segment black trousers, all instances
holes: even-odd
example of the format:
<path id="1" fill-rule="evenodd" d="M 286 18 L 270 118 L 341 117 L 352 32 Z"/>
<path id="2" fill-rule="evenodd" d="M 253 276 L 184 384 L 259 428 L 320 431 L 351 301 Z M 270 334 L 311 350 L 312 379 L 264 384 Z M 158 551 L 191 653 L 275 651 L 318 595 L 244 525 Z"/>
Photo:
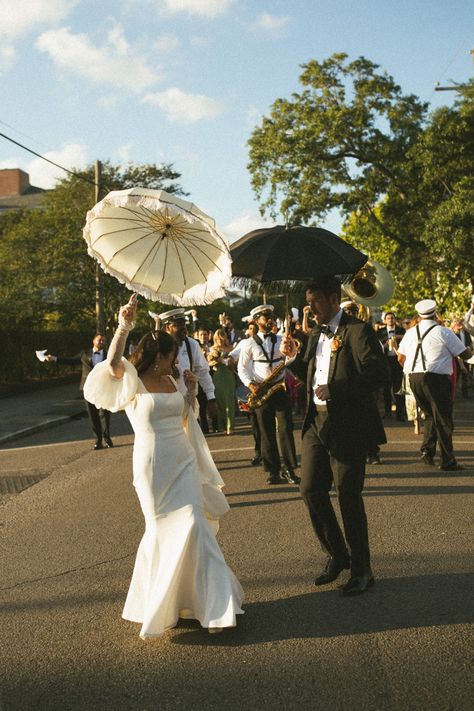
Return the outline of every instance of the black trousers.
<path id="1" fill-rule="evenodd" d="M 252 409 L 247 413 L 251 428 L 254 440 L 254 449 L 256 457 L 261 457 L 261 436 L 256 413 Z"/>
<path id="2" fill-rule="evenodd" d="M 443 466 L 455 463 L 452 440 L 453 425 L 452 411 L 453 407 L 450 376 L 429 372 L 425 373 L 413 373 L 409 375 L 410 386 L 417 403 L 425 415 L 424 434 L 421 451 L 431 456 L 435 456 L 437 443 L 439 443 L 441 464 Z"/>
<path id="3" fill-rule="evenodd" d="M 390 380 L 384 388 L 384 405 L 386 414 L 391 412 L 392 401 L 396 403 L 396 415 L 401 419 L 406 419 L 405 404 L 405 395 L 396 395 L 402 385 L 403 375 L 403 368 L 399 363 L 396 356 L 387 356 L 386 359 L 389 369 L 390 376 Z"/>
<path id="4" fill-rule="evenodd" d="M 91 403 L 86 400 L 85 403 L 88 415 L 92 428 L 97 440 L 100 441 L 104 438 L 110 438 L 110 411 L 101 408 L 97 408 Z"/>
<path id="5" fill-rule="evenodd" d="M 197 398 L 199 406 L 199 422 L 201 429 L 204 434 L 209 434 L 209 428 L 207 416 L 207 398 L 205 393 L 200 385 L 198 385 L 198 389 Z"/>
<path id="6" fill-rule="evenodd" d="M 293 430 L 292 406 L 290 397 L 286 391 L 278 391 L 266 400 L 260 407 L 255 410 L 261 441 L 261 453 L 265 471 L 275 473 L 280 472 L 280 456 L 277 442 L 276 427 L 276 421 L 278 421 L 278 438 L 284 463 L 287 468 L 294 469 L 297 465 L 297 461 Z"/>
<path id="7" fill-rule="evenodd" d="M 300 490 L 308 510 L 313 528 L 324 552 L 343 563 L 350 556 L 352 576 L 360 575 L 370 570 L 370 558 L 367 519 L 362 496 L 365 474 L 366 451 L 354 451 L 350 463 L 341 460 L 331 454 L 327 445 L 323 443 L 318 434 L 324 425 L 328 413 L 316 413 L 313 423 L 305 433 L 302 442 L 301 477 Z M 343 534 L 330 499 L 330 493 L 333 483 L 337 494 L 344 530 Z"/>

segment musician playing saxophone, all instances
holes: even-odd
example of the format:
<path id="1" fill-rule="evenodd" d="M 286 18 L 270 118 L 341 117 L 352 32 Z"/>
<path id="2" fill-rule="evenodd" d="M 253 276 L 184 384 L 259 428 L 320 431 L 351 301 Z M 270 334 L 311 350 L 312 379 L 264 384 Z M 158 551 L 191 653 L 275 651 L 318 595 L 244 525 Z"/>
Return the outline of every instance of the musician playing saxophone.
<path id="1" fill-rule="evenodd" d="M 297 465 L 293 428 L 292 408 L 290 398 L 284 387 L 285 372 L 284 367 L 284 360 L 280 352 L 281 336 L 272 332 L 275 323 L 274 306 L 263 304 L 253 309 L 250 313 L 258 328 L 258 334 L 242 342 L 238 364 L 238 373 L 241 380 L 249 389 L 252 395 L 261 436 L 261 452 L 265 471 L 268 473 L 267 484 L 271 485 L 285 483 L 299 484 L 299 478 L 293 473 Z M 280 467 L 280 454 L 277 441 L 276 428 L 276 421 L 278 421 L 278 435 L 284 467 Z"/>

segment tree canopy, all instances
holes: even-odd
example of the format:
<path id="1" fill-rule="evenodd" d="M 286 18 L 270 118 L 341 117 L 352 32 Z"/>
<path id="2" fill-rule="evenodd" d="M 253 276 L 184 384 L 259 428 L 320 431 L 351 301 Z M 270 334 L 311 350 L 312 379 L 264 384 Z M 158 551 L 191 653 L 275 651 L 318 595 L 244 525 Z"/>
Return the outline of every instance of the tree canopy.
<path id="1" fill-rule="evenodd" d="M 395 281 L 410 292 L 406 301 L 416 296 L 436 295 L 442 306 L 461 307 L 470 288 L 474 288 L 473 212 L 474 140 L 474 96 L 471 85 L 460 95 L 452 108 L 444 107 L 430 115 L 426 104 L 413 95 L 404 93 L 392 77 L 363 56 L 351 62 L 342 52 L 320 62 L 313 60 L 304 66 L 300 79 L 302 90 L 287 99 L 277 99 L 249 139 L 250 170 L 254 189 L 261 205 L 261 211 L 275 217 L 280 212 L 289 224 L 317 224 L 335 207 L 346 218 L 345 238 L 391 268 Z"/>

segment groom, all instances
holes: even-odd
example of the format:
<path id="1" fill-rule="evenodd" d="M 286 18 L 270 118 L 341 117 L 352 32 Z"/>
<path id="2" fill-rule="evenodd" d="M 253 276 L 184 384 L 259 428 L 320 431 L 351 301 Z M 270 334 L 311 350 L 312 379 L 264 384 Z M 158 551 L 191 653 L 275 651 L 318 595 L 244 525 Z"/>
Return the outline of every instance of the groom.
<path id="1" fill-rule="evenodd" d="M 370 563 L 367 521 L 362 497 L 370 422 L 376 405 L 371 393 L 387 384 L 388 372 L 383 353 L 375 333 L 370 325 L 344 313 L 340 307 L 341 285 L 335 277 L 327 277 L 307 286 L 306 298 L 317 324 L 310 333 L 305 353 L 297 355 L 296 344 L 290 336 L 284 337 L 281 351 L 286 357 L 290 369 L 307 384 L 308 406 L 302 430 L 301 493 L 307 506 L 315 533 L 328 558 L 325 568 L 315 580 L 315 585 L 324 585 L 336 580 L 343 570 L 350 568 L 350 578 L 343 588 L 343 594 L 350 596 L 363 593 L 374 584 Z M 333 482 L 337 493 L 344 529 L 343 535 L 329 497 Z"/>

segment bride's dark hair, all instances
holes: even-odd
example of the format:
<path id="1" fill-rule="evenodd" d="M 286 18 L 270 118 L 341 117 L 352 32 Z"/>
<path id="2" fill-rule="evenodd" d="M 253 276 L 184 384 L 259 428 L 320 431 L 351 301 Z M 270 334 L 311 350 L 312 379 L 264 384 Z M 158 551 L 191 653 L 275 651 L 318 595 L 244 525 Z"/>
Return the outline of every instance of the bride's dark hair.
<path id="1" fill-rule="evenodd" d="M 172 351 L 176 359 L 178 348 L 178 343 L 174 337 L 167 333 L 162 331 L 152 331 L 143 336 L 139 342 L 136 348 L 129 358 L 129 360 L 135 367 L 139 373 L 146 371 L 154 363 L 157 353 L 166 358 Z M 176 378 L 176 369 L 173 362 L 173 374 Z"/>

